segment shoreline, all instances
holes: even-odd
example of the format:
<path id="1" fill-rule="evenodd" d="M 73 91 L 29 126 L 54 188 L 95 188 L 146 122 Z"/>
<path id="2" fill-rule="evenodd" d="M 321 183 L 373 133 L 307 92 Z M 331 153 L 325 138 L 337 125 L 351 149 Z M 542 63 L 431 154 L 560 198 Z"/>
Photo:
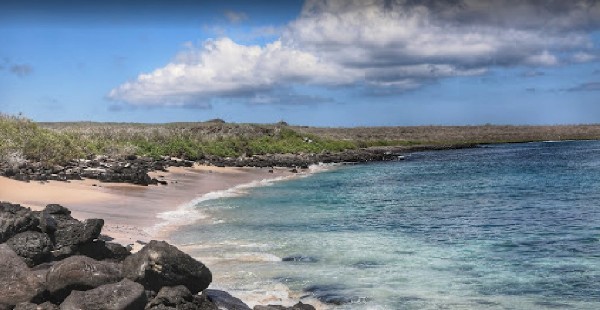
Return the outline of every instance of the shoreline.
<path id="1" fill-rule="evenodd" d="M 196 165 L 192 167 L 170 167 L 167 172 L 150 172 L 150 176 L 166 181 L 169 185 L 153 186 L 143 186 L 120 183 L 105 183 L 90 179 L 68 181 L 70 182 L 52 181 L 47 182 L 32 181 L 27 183 L 0 176 L 0 200 L 20 204 L 33 210 L 41 210 L 49 203 L 61 204 L 71 210 L 73 217 L 82 220 L 93 218 L 101 218 L 105 220 L 104 233 L 122 245 L 134 245 L 134 250 L 153 238 L 164 238 L 169 236 L 163 230 L 169 228 L 161 214 L 176 212 L 182 207 L 211 192 L 227 190 L 233 187 L 253 182 L 292 175 L 287 169 L 275 169 L 270 174 L 268 169 L 250 168 L 220 167 Z"/>

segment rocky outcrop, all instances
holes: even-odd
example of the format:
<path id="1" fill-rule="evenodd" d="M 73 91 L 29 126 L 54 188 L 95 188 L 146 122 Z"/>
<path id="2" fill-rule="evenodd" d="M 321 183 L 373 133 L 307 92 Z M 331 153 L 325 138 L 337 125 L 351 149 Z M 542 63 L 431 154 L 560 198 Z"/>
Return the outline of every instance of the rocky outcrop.
<path id="1" fill-rule="evenodd" d="M 94 179 L 104 182 L 129 183 L 145 186 L 162 184 L 166 186 L 167 182 L 151 178 L 147 173 L 151 171 L 166 171 L 167 168 L 172 166 L 179 167 L 192 167 L 194 162 L 180 159 L 174 159 L 167 157 L 159 159 L 131 155 L 129 156 L 113 158 L 105 156 L 93 156 L 92 158 L 75 160 L 68 161 L 65 165 L 45 165 L 39 162 L 25 161 L 15 165 L 0 162 L 0 175 L 21 181 L 62 181 L 79 180 L 83 178 Z"/>
<path id="2" fill-rule="evenodd" d="M 140 251 L 126 258 L 123 262 L 123 270 L 125 277 L 137 282 L 142 283 L 146 288 L 157 291 L 164 286 L 184 285 L 188 289 L 194 294 L 206 289 L 212 280 L 212 275 L 209 269 L 201 263 L 176 248 L 163 241 L 156 241 L 154 240 L 149 243 Z"/>
<path id="3" fill-rule="evenodd" d="M 102 220 L 79 221 L 71 217 L 69 210 L 59 205 L 50 204 L 42 212 L 35 212 L 15 204 L 0 202 L 0 225 L 5 242 L 0 245 L 0 310 L 27 310 L 32 309 L 41 310 L 70 309 L 186 310 L 250 309 L 246 304 L 226 292 L 206 289 L 212 281 L 212 274 L 206 266 L 168 243 L 160 241 L 150 241 L 138 253 L 132 254 L 123 246 L 99 239 L 103 224 Z M 281 308 L 277 306 L 267 306 L 279 309 L 309 310 L 313 308 L 295 306 L 297 308 Z"/>
<path id="4" fill-rule="evenodd" d="M 146 302 L 146 297 L 144 288 L 141 284 L 125 279 L 117 283 L 103 285 L 93 289 L 85 291 L 73 291 L 60 306 L 60 310 L 78 310 L 82 309 L 91 310 L 135 310 L 144 309 Z"/>

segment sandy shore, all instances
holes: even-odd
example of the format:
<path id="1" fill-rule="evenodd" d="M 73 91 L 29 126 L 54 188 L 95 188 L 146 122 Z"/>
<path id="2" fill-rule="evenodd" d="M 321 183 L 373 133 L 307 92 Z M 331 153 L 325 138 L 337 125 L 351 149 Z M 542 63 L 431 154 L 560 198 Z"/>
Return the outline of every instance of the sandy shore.
<path id="1" fill-rule="evenodd" d="M 94 180 L 72 181 L 68 183 L 54 181 L 42 183 L 38 182 L 27 183 L 0 177 L 0 200 L 20 204 L 39 211 L 50 203 L 58 203 L 70 209 L 74 217 L 81 220 L 91 218 L 101 218 L 105 220 L 103 233 L 113 238 L 118 243 L 139 245 L 136 241 L 148 241 L 152 239 L 164 239 L 169 228 L 161 224 L 165 221 L 157 216 L 164 212 L 175 211 L 181 206 L 207 193 L 231 188 L 241 184 L 290 175 L 286 170 L 277 170 L 269 174 L 268 169 L 248 168 L 225 168 L 197 165 L 192 168 L 171 167 L 168 172 L 153 172 L 150 176 L 167 181 L 170 185 L 142 186 L 126 184 L 104 183 Z"/>

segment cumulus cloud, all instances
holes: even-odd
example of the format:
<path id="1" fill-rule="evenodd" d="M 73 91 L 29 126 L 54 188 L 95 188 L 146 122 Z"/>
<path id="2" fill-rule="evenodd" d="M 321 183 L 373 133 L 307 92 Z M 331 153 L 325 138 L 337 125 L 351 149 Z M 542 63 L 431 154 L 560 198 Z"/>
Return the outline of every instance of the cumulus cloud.
<path id="1" fill-rule="evenodd" d="M 212 98 L 217 97 L 256 97 L 259 93 L 271 91 L 274 87 L 296 83 L 308 83 L 323 85 L 337 85 L 351 82 L 356 79 L 353 72 L 333 63 L 324 63 L 312 54 L 284 46 L 280 40 L 263 46 L 247 46 L 238 44 L 227 38 L 205 42 L 199 49 L 193 49 L 179 54 L 173 62 L 150 73 L 139 75 L 136 80 L 126 83 L 111 91 L 107 97 L 114 99 L 120 99 L 135 105 L 165 105 L 182 106 L 192 104 L 203 105 Z"/>
<path id="2" fill-rule="evenodd" d="M 375 94 L 394 93 L 414 89 L 442 78 L 485 74 L 491 68 L 520 66 L 532 69 L 578 62 L 594 61 L 595 47 L 588 33 L 600 26 L 600 3 L 587 0 L 559 1 L 524 0 L 307 0 L 299 17 L 288 25 L 277 40 L 263 46 L 251 46 L 238 44 L 227 38 L 208 41 L 177 56 L 174 61 L 150 73 L 146 73 L 112 90 L 108 97 L 138 105 L 183 105 L 192 102 L 209 102 L 215 98 L 270 98 L 268 94 L 279 88 L 295 84 L 305 84 L 331 86 L 359 86 L 370 90 Z"/>

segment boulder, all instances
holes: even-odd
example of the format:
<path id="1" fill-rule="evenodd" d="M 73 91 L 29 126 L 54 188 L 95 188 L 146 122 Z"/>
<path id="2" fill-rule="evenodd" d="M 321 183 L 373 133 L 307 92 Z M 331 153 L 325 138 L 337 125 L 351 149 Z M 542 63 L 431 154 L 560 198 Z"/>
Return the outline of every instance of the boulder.
<path id="1" fill-rule="evenodd" d="M 301 303 L 303 302 L 299 302 L 291 307 L 287 307 L 279 305 L 272 305 L 262 306 L 258 305 L 253 308 L 253 310 L 315 310 L 315 309 L 312 305 Z"/>
<path id="2" fill-rule="evenodd" d="M 32 301 L 41 296 L 45 289 L 44 280 L 45 273 L 37 272 L 32 271 L 21 258 L 6 244 L 0 244 L 0 274 L 0 305 L 15 305 L 22 302 Z"/>
<path id="3" fill-rule="evenodd" d="M 158 291 L 164 286 L 173 286 L 184 285 L 193 295 L 206 289 L 212 280 L 212 275 L 209 269 L 205 265 L 173 246 L 163 241 L 152 240 L 138 252 L 127 257 L 123 262 L 123 272 L 125 276 L 131 280 L 138 282 L 148 289 Z"/>
<path id="4" fill-rule="evenodd" d="M 167 287 L 163 287 L 153 299 L 146 305 L 146 309 L 151 309 L 155 310 L 162 309 L 194 309 L 196 308 L 193 302 L 193 297 L 190 291 L 184 286 L 180 285 L 181 286 Z"/>
<path id="5" fill-rule="evenodd" d="M 5 202 L 0 202 L 0 243 L 4 242 L 16 234 L 25 231 L 35 229 L 39 223 L 38 219 L 29 208 L 25 208 L 17 204 L 13 204 Z"/>
<path id="6" fill-rule="evenodd" d="M 47 234 L 33 231 L 27 231 L 15 235 L 5 243 L 12 248 L 18 255 L 22 257 L 26 264 L 30 267 L 37 265 L 47 260 L 50 256 L 51 251 L 53 247 L 52 242 Z"/>
<path id="7" fill-rule="evenodd" d="M 70 219 L 57 220 L 57 229 L 54 234 L 55 247 L 59 248 L 63 247 L 74 246 L 93 241 L 98 238 L 105 222 L 101 219 L 90 219 L 80 222 L 74 219 L 69 216 Z"/>
<path id="8" fill-rule="evenodd" d="M 252 310 L 244 302 L 237 298 L 224 291 L 219 290 L 215 290 L 209 289 L 211 290 L 205 290 L 203 293 L 207 298 L 209 300 L 217 306 L 221 310 Z"/>
<path id="9" fill-rule="evenodd" d="M 39 215 L 39 225 L 41 230 L 49 235 L 54 244 L 54 250 L 51 254 L 56 258 L 66 257 L 73 254 L 79 245 L 91 242 L 99 238 L 100 233 L 105 221 L 101 219 L 89 219 L 81 222 L 73 218 L 70 214 L 71 213 L 67 208 L 54 204 L 49 204 Z"/>
<path id="10" fill-rule="evenodd" d="M 110 262 L 98 261 L 88 257 L 79 255 L 69 257 L 53 265 L 49 270 L 46 278 L 47 288 L 52 297 L 51 300 L 59 302 L 69 295 L 72 290 L 86 290 L 95 288 L 101 285 L 118 282 L 123 278 L 121 271 L 118 265 Z"/>
<path id="11" fill-rule="evenodd" d="M 83 309 L 90 310 L 143 310 L 146 303 L 146 298 L 143 285 L 126 279 L 119 282 L 102 285 L 93 289 L 85 291 L 73 291 L 64 301 L 60 306 L 60 310 L 79 310 Z"/>
<path id="12" fill-rule="evenodd" d="M 15 308 L 12 310 L 59 310 L 58 306 L 55 305 L 49 302 L 45 302 L 41 304 L 37 304 L 29 302 L 25 302 L 23 303 L 17 304 Z"/>
<path id="13" fill-rule="evenodd" d="M 121 261 L 131 254 L 130 250 L 123 246 L 117 243 L 110 242 L 106 242 L 102 240 L 96 240 L 91 242 L 80 245 L 77 250 L 77 254 L 87 256 L 93 258 L 97 260 L 106 260 Z"/>

